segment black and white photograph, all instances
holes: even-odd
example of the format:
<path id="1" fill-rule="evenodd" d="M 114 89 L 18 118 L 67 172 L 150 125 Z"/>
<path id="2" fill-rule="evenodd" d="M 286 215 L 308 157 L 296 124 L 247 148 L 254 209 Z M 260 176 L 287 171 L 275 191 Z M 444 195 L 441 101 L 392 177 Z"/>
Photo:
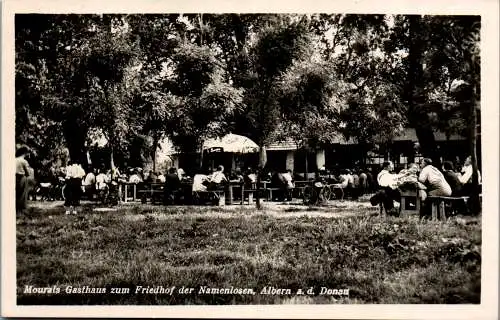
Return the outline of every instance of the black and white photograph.
<path id="1" fill-rule="evenodd" d="M 2 55 L 12 54 L 11 80 L 3 82 L 2 93 L 11 96 L 1 109 L 11 109 L 10 136 L 2 134 L 2 190 L 9 188 L 9 211 L 2 206 L 2 230 L 9 229 L 13 236 L 2 235 L 3 246 L 12 247 L 10 302 L 16 307 L 197 306 L 326 307 L 385 305 L 491 307 L 491 294 L 498 294 L 498 254 L 485 255 L 485 227 L 498 252 L 498 156 L 498 145 L 490 147 L 492 120 L 498 133 L 498 89 L 492 98 L 484 88 L 485 57 L 485 24 L 491 20 L 474 11 L 459 14 L 328 10 L 285 12 L 210 11 L 120 12 L 42 12 L 21 10 L 10 15 L 11 33 L 3 33 L 13 44 L 8 52 L 2 43 Z M 498 88 L 498 69 L 490 81 Z M 317 318 L 334 316 L 326 311 L 323 315 L 308 313 Z M 498 58 L 498 30 L 493 53 Z M 495 318 L 491 309 L 484 319 Z M 231 317 L 246 317 L 236 311 Z"/>

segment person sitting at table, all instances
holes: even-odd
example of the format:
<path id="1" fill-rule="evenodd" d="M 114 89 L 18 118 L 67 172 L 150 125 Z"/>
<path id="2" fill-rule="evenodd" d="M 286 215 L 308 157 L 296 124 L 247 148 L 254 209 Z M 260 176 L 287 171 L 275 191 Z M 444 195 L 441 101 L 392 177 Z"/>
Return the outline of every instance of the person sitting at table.
<path id="1" fill-rule="evenodd" d="M 348 186 L 347 187 L 348 191 L 347 193 L 351 194 L 354 187 L 354 178 L 350 169 L 345 169 L 345 174 L 347 178 L 348 182 Z"/>
<path id="2" fill-rule="evenodd" d="M 96 183 L 95 182 L 96 190 L 96 194 L 101 201 L 105 199 L 108 189 L 108 184 L 111 180 L 110 181 L 110 176 L 105 173 L 99 169 L 97 169 L 97 174 L 95 179 Z"/>
<path id="3" fill-rule="evenodd" d="M 354 170 L 349 172 L 351 173 L 352 179 L 351 196 L 353 200 L 357 200 L 359 198 L 360 192 L 360 181 L 358 173 L 357 175 L 358 170 Z"/>
<path id="4" fill-rule="evenodd" d="M 96 182 L 95 169 L 90 168 L 89 172 L 87 174 L 84 179 L 82 183 L 83 191 L 89 200 L 92 200 L 94 196 L 96 187 Z"/>
<path id="5" fill-rule="evenodd" d="M 430 196 L 451 196 L 452 192 L 451 188 L 444 176 L 437 168 L 432 165 L 433 161 L 429 158 L 424 158 L 421 162 L 421 171 L 417 180 L 427 186 L 428 194 Z"/>
<path id="6" fill-rule="evenodd" d="M 184 178 L 186 173 L 185 173 L 184 169 L 180 168 L 178 168 L 177 171 L 178 176 L 180 181 L 182 181 Z"/>
<path id="7" fill-rule="evenodd" d="M 230 180 L 232 183 L 239 184 L 244 182 L 244 178 L 242 174 L 240 169 L 238 168 L 231 173 Z"/>
<path id="8" fill-rule="evenodd" d="M 472 165 L 471 156 L 468 156 L 465 161 L 464 165 L 459 176 L 459 181 L 461 182 L 462 186 L 461 194 L 466 196 L 470 196 L 472 193 L 473 189 L 472 180 L 472 176 L 473 170 Z M 478 178 L 478 184 L 481 184 L 481 175 L 479 170 L 477 170 Z"/>
<path id="9" fill-rule="evenodd" d="M 179 179 L 176 168 L 173 167 L 169 169 L 168 173 L 165 177 L 164 190 L 164 204 L 172 204 L 176 203 L 179 197 L 179 194 L 181 187 L 180 179 Z"/>
<path id="10" fill-rule="evenodd" d="M 257 180 L 257 176 L 254 171 L 250 168 L 247 168 L 244 175 L 243 176 L 245 189 L 253 189 L 255 188 L 255 184 Z"/>
<path id="11" fill-rule="evenodd" d="M 343 189 L 344 189 L 348 188 L 349 183 L 349 179 L 347 170 L 343 169 L 340 171 L 339 180 L 339 186 Z"/>
<path id="12" fill-rule="evenodd" d="M 452 162 L 450 161 L 445 161 L 442 167 L 443 171 L 443 175 L 450 186 L 452 191 L 452 196 L 459 196 L 461 193 L 462 189 L 462 185 L 459 179 L 459 175 L 458 173 L 454 171 L 454 167 Z"/>
<path id="13" fill-rule="evenodd" d="M 159 172 L 155 174 L 156 177 L 155 182 L 160 183 L 165 183 L 166 179 L 166 177 L 163 173 Z M 180 177 L 179 180 L 181 180 Z"/>
<path id="14" fill-rule="evenodd" d="M 221 165 L 219 165 L 209 178 L 210 181 L 208 186 L 206 187 L 209 191 L 213 190 L 217 190 L 221 188 L 224 184 L 228 182 L 228 181 L 224 173 L 224 167 Z"/>
<path id="15" fill-rule="evenodd" d="M 416 185 L 420 183 L 418 179 L 419 166 L 415 163 L 413 163 L 408 166 L 408 169 L 402 169 L 399 173 L 399 177 L 397 182 L 400 189 L 412 188 Z"/>
<path id="16" fill-rule="evenodd" d="M 313 181 L 313 186 L 316 192 L 316 199 L 311 199 L 312 203 L 322 202 L 324 201 L 323 192 L 322 193 L 323 188 L 327 183 L 325 177 L 319 174 L 319 172 L 315 172 L 315 177 Z"/>
<path id="17" fill-rule="evenodd" d="M 292 191 L 294 188 L 295 187 L 294 184 L 292 173 L 290 169 L 289 168 L 286 172 L 281 174 L 284 184 L 284 195 L 287 201 L 292 201 Z"/>
<path id="18" fill-rule="evenodd" d="M 128 183 L 134 184 L 138 184 L 142 182 L 142 180 L 138 173 L 137 168 L 136 170 L 132 170 L 130 177 L 129 175 Z"/>
<path id="19" fill-rule="evenodd" d="M 274 170 L 272 170 L 271 175 L 271 180 L 269 184 L 268 185 L 264 185 L 265 188 L 270 188 L 277 189 L 280 191 L 272 193 L 273 197 L 273 198 L 277 198 L 278 201 L 282 201 L 284 200 L 285 188 L 285 183 L 282 174 Z M 276 199 L 271 199 L 271 201 L 275 200 Z"/>
<path id="20" fill-rule="evenodd" d="M 425 185 L 418 181 L 419 165 L 415 163 L 411 163 L 407 169 L 403 169 L 399 172 L 399 176 L 397 182 L 398 187 L 400 191 L 409 191 L 411 192 L 416 191 L 421 201 L 425 201 L 427 194 L 425 190 L 427 189 Z"/>
<path id="21" fill-rule="evenodd" d="M 375 191 L 377 187 L 376 184 L 376 179 L 374 179 L 373 172 L 372 174 L 373 170 L 371 167 L 367 167 L 365 171 L 367 178 L 367 193 L 371 193 Z"/>
<path id="22" fill-rule="evenodd" d="M 375 195 L 371 197 L 370 201 L 373 206 L 377 205 L 380 203 L 382 203 L 385 210 L 388 215 L 394 215 L 398 217 L 399 213 L 394 207 L 394 201 L 399 202 L 401 201 L 401 195 L 398 189 L 398 180 L 400 176 L 397 174 L 392 173 L 394 169 L 393 161 L 385 161 L 383 164 L 383 168 L 377 176 L 377 182 L 380 188 L 380 189 Z"/>
<path id="23" fill-rule="evenodd" d="M 426 185 L 428 192 L 427 192 L 429 196 L 451 196 L 452 192 L 451 188 L 444 176 L 437 168 L 432 165 L 433 161 L 429 158 L 424 158 L 421 162 L 421 170 L 418 179 L 418 181 Z M 428 216 L 430 212 L 430 206 L 428 202 L 423 202 L 423 206 L 421 210 L 421 216 Z"/>
<path id="24" fill-rule="evenodd" d="M 209 182 L 209 179 L 207 175 L 206 174 L 198 173 L 199 174 L 195 174 L 193 178 L 192 191 L 195 192 L 202 192 L 207 191 L 207 186 Z"/>

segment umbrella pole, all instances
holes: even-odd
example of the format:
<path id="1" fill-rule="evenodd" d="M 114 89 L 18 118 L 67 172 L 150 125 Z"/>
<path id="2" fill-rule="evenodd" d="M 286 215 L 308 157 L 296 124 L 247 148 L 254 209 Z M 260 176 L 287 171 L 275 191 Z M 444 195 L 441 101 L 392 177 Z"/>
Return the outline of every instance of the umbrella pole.
<path id="1" fill-rule="evenodd" d="M 204 151 L 203 146 L 203 142 L 201 145 L 200 160 L 200 169 L 204 168 L 203 167 L 203 155 Z"/>

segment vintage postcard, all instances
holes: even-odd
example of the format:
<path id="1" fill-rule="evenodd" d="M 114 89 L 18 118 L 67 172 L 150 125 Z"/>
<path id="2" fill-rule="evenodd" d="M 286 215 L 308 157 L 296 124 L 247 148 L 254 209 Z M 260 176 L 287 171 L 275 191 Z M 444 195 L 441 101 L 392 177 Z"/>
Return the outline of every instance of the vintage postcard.
<path id="1" fill-rule="evenodd" d="M 2 107 L 1 111 L 2 317 L 128 317 L 416 319 L 498 319 L 498 236 L 499 4 L 496 0 L 401 2 L 394 1 L 304 2 L 267 1 L 101 2 L 93 1 L 3 1 L 2 6 Z"/>

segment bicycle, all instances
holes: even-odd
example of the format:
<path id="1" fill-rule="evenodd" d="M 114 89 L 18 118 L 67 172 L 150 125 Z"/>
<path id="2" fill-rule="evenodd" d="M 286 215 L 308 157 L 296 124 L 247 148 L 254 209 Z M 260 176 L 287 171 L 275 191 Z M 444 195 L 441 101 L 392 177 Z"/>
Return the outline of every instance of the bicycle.
<path id="1" fill-rule="evenodd" d="M 343 188 L 338 184 L 327 184 L 320 182 L 316 182 L 311 185 L 306 186 L 303 191 L 303 196 L 304 204 L 311 205 L 319 205 L 320 203 L 324 203 L 330 200 L 338 199 L 343 200 L 344 194 Z M 340 194 L 337 194 L 336 190 L 340 190 Z"/>
<path id="2" fill-rule="evenodd" d="M 303 191 L 303 198 L 304 204 L 309 205 L 318 205 L 322 203 L 326 202 L 335 197 L 335 196 L 331 189 L 329 185 L 320 182 L 316 182 L 311 185 L 306 186 Z"/>

